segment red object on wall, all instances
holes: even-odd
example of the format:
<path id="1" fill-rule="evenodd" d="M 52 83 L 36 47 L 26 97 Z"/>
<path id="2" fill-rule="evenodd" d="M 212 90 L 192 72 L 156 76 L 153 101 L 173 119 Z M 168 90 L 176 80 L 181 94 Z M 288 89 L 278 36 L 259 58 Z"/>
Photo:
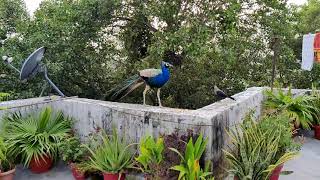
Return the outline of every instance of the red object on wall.
<path id="1" fill-rule="evenodd" d="M 320 63 L 320 33 L 316 33 L 315 35 L 314 42 L 314 49 L 315 57 L 315 61 Z"/>

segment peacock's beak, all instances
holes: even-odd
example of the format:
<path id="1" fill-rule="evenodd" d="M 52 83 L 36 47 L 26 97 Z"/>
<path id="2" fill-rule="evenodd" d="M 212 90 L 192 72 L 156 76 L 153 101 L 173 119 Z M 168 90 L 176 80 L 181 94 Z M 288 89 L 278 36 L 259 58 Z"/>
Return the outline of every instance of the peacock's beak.
<path id="1" fill-rule="evenodd" d="M 172 64 L 168 63 L 169 67 L 174 67 Z"/>

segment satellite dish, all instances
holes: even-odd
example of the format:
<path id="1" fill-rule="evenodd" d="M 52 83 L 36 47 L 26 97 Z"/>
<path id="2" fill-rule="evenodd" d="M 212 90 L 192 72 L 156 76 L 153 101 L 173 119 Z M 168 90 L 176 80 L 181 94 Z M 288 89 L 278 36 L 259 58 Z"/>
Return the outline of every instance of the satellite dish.
<path id="1" fill-rule="evenodd" d="M 33 52 L 24 62 L 20 71 L 11 64 L 12 60 L 13 60 L 12 57 L 3 56 L 2 58 L 6 64 L 7 64 L 16 71 L 19 72 L 21 81 L 25 82 L 30 79 L 31 79 L 37 74 L 41 72 L 45 73 L 44 74 L 44 76 L 47 81 L 55 90 L 60 96 L 65 97 L 65 96 L 59 89 L 49 78 L 47 73 L 47 69 L 45 65 L 40 61 L 43 59 L 46 49 L 45 47 L 41 47 Z"/>
<path id="2" fill-rule="evenodd" d="M 30 55 L 29 56 L 24 62 L 21 69 L 20 74 L 20 80 L 24 81 L 32 78 L 36 75 L 39 70 L 41 61 L 44 56 L 46 49 L 45 47 L 41 47 L 35 51 Z"/>

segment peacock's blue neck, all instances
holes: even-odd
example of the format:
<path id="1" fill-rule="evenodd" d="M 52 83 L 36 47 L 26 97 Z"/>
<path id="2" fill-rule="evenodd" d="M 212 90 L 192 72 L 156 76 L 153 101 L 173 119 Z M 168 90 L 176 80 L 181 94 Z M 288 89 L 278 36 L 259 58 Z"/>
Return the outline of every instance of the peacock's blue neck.
<path id="1" fill-rule="evenodd" d="M 147 84 L 153 88 L 160 88 L 167 83 L 170 78 L 170 73 L 168 68 L 162 63 L 161 66 L 161 71 L 163 71 L 159 74 L 153 77 L 151 77 L 146 80 Z"/>
<path id="2" fill-rule="evenodd" d="M 161 67 L 163 76 L 166 77 L 170 77 L 170 73 L 169 68 L 168 68 L 164 65 L 162 63 Z"/>

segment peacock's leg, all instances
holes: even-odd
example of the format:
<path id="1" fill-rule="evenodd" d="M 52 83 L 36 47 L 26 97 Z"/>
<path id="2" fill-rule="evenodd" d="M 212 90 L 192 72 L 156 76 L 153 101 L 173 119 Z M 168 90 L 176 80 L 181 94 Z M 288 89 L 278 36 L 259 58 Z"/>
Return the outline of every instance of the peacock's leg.
<path id="1" fill-rule="evenodd" d="M 143 105 L 146 105 L 146 95 L 147 91 L 151 88 L 150 87 L 149 85 L 146 85 L 145 90 L 143 92 Z"/>
<path id="2" fill-rule="evenodd" d="M 158 102 L 160 107 L 162 107 L 160 96 L 160 89 L 162 88 L 158 88 L 157 93 Z"/>

